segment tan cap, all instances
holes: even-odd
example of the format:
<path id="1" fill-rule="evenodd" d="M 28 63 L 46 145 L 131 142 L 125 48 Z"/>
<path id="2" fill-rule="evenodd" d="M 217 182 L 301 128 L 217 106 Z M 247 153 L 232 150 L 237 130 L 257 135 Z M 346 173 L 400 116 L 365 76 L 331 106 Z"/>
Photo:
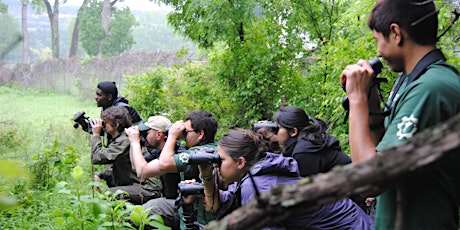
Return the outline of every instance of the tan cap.
<path id="1" fill-rule="evenodd" d="M 140 124 L 138 125 L 139 131 L 145 131 L 151 129 L 158 130 L 164 132 L 166 131 L 166 127 L 171 126 L 171 123 L 169 119 L 163 116 L 153 116 L 149 117 L 148 121 Z"/>

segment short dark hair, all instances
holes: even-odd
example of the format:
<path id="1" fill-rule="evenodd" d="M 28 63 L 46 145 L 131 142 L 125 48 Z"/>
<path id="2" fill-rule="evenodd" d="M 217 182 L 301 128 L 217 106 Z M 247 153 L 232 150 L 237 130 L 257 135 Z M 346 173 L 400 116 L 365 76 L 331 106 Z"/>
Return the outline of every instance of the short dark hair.
<path id="1" fill-rule="evenodd" d="M 434 45 L 437 41 L 438 21 L 436 8 L 433 1 L 419 0 L 380 0 L 375 4 L 367 23 L 371 29 L 382 33 L 385 38 L 388 38 L 390 31 L 390 26 L 393 22 L 397 24 L 407 32 L 409 37 L 418 44 L 423 45 Z"/>
<path id="2" fill-rule="evenodd" d="M 102 112 L 102 117 L 108 120 L 113 127 L 117 127 L 116 126 L 118 123 L 119 125 L 117 129 L 120 133 L 121 132 L 126 128 L 130 127 L 132 124 L 131 116 L 130 116 L 128 111 L 125 107 L 121 106 L 111 106 L 113 107 L 109 107 Z"/>
<path id="3" fill-rule="evenodd" d="M 192 112 L 185 118 L 186 121 L 189 120 L 191 121 L 191 124 L 194 131 L 198 132 L 202 130 L 204 131 L 205 138 L 204 139 L 204 144 L 210 143 L 214 143 L 215 141 L 215 137 L 218 127 L 218 123 L 214 116 L 209 112 L 201 110 L 197 110 Z"/>

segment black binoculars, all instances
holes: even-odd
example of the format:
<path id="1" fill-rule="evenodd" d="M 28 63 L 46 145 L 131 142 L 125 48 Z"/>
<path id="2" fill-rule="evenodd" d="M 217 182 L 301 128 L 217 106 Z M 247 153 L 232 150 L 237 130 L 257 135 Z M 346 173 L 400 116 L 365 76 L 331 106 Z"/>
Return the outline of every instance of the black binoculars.
<path id="1" fill-rule="evenodd" d="M 216 163 L 221 163 L 221 159 L 219 155 L 216 152 L 215 154 L 213 149 L 207 149 L 205 150 L 200 150 L 189 154 L 189 159 L 188 164 L 193 165 L 204 165 L 208 164 L 210 165 Z"/>

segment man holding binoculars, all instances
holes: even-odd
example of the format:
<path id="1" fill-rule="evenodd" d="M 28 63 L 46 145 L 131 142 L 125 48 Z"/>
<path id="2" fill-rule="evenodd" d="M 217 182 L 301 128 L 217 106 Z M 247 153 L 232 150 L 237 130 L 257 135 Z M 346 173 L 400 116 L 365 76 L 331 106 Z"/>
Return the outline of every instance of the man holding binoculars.
<path id="1" fill-rule="evenodd" d="M 372 30 L 378 49 L 378 54 L 394 72 L 403 72 L 397 79 L 387 104 L 391 106 L 383 124 L 384 115 L 373 112 L 370 107 L 375 106 L 368 97 L 368 88 L 374 72 L 368 62 L 361 60 L 354 65 L 348 65 L 341 75 L 341 84 L 345 85 L 349 103 L 349 135 L 351 156 L 354 163 L 364 162 L 379 154 L 383 149 L 395 146 L 406 141 L 422 131 L 454 116 L 460 112 L 460 79 L 457 71 L 446 63 L 442 52 L 436 48 L 438 24 L 437 11 L 433 1 L 411 0 L 381 0 L 376 3 L 367 23 Z M 458 166 L 459 161 L 458 157 L 452 161 L 439 163 L 421 172 L 417 172 L 393 184 L 387 188 L 383 188 L 377 199 L 377 208 L 375 220 L 375 229 L 458 229 L 458 212 L 460 196 L 460 170 Z"/>
<path id="2" fill-rule="evenodd" d="M 189 164 L 189 157 L 190 153 L 203 149 L 217 149 L 215 142 L 215 136 L 217 131 L 218 123 L 212 114 L 206 111 L 199 110 L 191 112 L 185 119 L 185 122 L 181 120 L 176 122 L 169 128 L 167 138 L 159 158 L 145 164 L 142 168 L 142 176 L 145 177 L 159 176 L 166 173 L 171 173 L 180 172 L 182 181 L 191 180 L 200 181 L 199 175 L 198 166 Z M 202 201 L 200 196 L 191 195 L 186 197 L 179 197 L 180 206 L 178 214 L 175 210 L 175 202 L 165 201 L 168 199 L 154 199 L 145 204 L 144 208 L 161 206 L 163 210 L 157 210 L 153 208 L 150 214 L 159 214 L 163 217 L 174 217 L 180 214 L 181 224 L 181 229 L 194 229 L 196 224 L 205 225 L 209 221 L 215 219 L 212 213 L 205 212 Z M 181 137 L 185 139 L 187 151 L 175 154 L 176 144 Z M 132 127 L 126 130 L 129 137 L 138 131 L 136 127 Z M 143 159 L 136 153 L 137 159 Z M 188 221 L 196 219 L 198 223 Z M 174 228 L 178 226 L 169 226 Z"/>

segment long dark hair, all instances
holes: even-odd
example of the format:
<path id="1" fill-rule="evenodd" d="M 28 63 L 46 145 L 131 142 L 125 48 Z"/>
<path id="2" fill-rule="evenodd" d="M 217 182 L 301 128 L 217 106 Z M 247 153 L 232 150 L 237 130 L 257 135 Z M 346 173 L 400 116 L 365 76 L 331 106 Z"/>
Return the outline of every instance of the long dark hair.
<path id="1" fill-rule="evenodd" d="M 319 144 L 324 143 L 327 137 L 327 132 L 326 134 L 327 127 L 326 123 L 321 119 L 308 116 L 304 110 L 298 107 L 294 106 L 288 106 L 280 108 L 274 115 L 273 118 L 276 123 L 289 131 L 297 127 L 298 133 L 297 139 L 304 139 Z"/>
<path id="2" fill-rule="evenodd" d="M 271 143 L 261 135 L 251 130 L 241 129 L 236 128 L 230 130 L 219 139 L 218 143 L 219 147 L 223 149 L 230 157 L 236 161 L 240 157 L 244 157 L 249 167 L 250 167 L 265 156 L 267 151 L 269 151 Z"/>

